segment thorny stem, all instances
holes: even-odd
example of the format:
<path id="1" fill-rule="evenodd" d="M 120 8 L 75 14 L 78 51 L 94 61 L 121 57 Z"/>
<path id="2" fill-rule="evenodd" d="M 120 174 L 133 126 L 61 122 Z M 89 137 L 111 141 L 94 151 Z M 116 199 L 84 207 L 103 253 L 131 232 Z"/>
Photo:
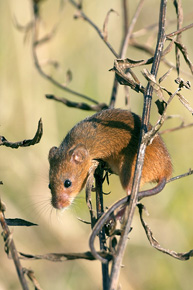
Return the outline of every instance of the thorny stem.
<path id="1" fill-rule="evenodd" d="M 131 199 L 129 204 L 126 209 L 125 218 L 125 223 L 123 228 L 124 230 L 122 234 L 118 245 L 117 254 L 113 262 L 111 273 L 110 282 L 110 290 L 113 290 L 117 288 L 118 281 L 122 259 L 126 245 L 128 234 L 130 230 L 133 217 L 137 201 L 137 197 L 143 164 L 145 154 L 146 144 L 141 143 L 142 138 L 144 134 L 147 130 L 147 128 L 149 121 L 151 104 L 152 96 L 153 89 L 151 83 L 148 83 L 147 92 L 144 97 L 144 106 L 143 111 L 142 124 L 140 138 L 140 143 L 135 170 L 133 186 L 131 194 Z M 159 29 L 157 45 L 154 57 L 154 61 L 152 66 L 151 73 L 156 77 L 159 65 L 161 58 L 161 54 L 163 50 L 163 46 L 165 38 L 165 28 L 166 10 L 166 6 L 167 0 L 161 0 L 160 9 Z"/>

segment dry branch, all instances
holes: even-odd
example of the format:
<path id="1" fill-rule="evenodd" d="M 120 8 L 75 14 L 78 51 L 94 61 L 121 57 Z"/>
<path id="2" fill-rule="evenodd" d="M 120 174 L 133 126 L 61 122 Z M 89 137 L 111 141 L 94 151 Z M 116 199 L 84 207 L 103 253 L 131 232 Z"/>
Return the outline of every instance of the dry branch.
<path id="1" fill-rule="evenodd" d="M 19 255 L 20 259 L 31 260 L 46 260 L 54 262 L 61 262 L 69 260 L 75 260 L 79 259 L 90 260 L 96 260 L 96 259 L 89 250 L 88 252 L 80 253 L 50 253 L 43 255 L 34 255 L 22 253 L 20 251 Z M 101 256 L 110 261 L 112 258 L 112 256 L 113 255 L 102 252 L 98 252 L 100 255 Z"/>
<path id="2" fill-rule="evenodd" d="M 131 200 L 129 204 L 126 208 L 125 215 L 125 220 L 123 226 L 124 231 L 121 236 L 117 249 L 116 257 L 113 262 L 111 273 L 110 282 L 110 290 L 117 288 L 119 274 L 120 272 L 121 264 L 128 237 L 128 234 L 130 230 L 133 217 L 137 201 L 137 192 L 138 194 L 142 170 L 145 153 L 146 146 L 147 144 L 142 143 L 143 136 L 147 129 L 149 121 L 150 114 L 151 104 L 153 89 L 151 83 L 149 83 L 146 92 L 144 96 L 144 103 L 141 129 L 139 147 L 136 164 L 133 185 L 131 193 Z M 162 0 L 160 6 L 159 27 L 156 50 L 154 57 L 154 61 L 152 66 L 151 73 L 153 75 L 156 77 L 163 49 L 165 37 L 165 31 L 166 9 L 166 4 L 167 4 L 166 0 Z"/>
<path id="3" fill-rule="evenodd" d="M 125 208 L 126 204 L 129 204 L 130 202 L 130 196 L 126 196 L 120 199 L 111 206 L 102 216 L 97 222 L 94 227 L 91 235 L 89 241 L 89 243 L 91 250 L 92 253 L 95 258 L 100 260 L 104 263 L 106 262 L 104 258 L 100 256 L 100 253 L 96 251 L 94 245 L 94 241 L 96 237 L 101 230 L 105 225 L 108 226 L 113 220 L 115 223 L 115 225 L 112 226 L 116 226 L 116 218 L 119 213 L 118 208 Z M 166 182 L 169 183 L 180 179 L 191 175 L 193 174 L 193 170 L 189 169 L 190 170 L 180 175 L 173 177 Z M 114 227 L 113 232 L 115 232 L 115 228 Z M 141 200 L 141 198 L 138 198 L 138 200 Z M 116 211 L 117 213 L 116 215 L 115 213 Z"/>
<path id="4" fill-rule="evenodd" d="M 88 111 L 98 111 L 96 112 L 103 110 L 103 109 L 107 109 L 109 107 L 104 103 L 99 103 L 95 105 L 90 105 L 86 103 L 79 102 L 73 102 L 68 100 L 64 98 L 57 97 L 53 95 L 49 94 L 46 94 L 46 98 L 49 99 L 54 100 L 58 102 L 60 102 L 64 104 L 68 107 L 71 107 Z"/>
<path id="5" fill-rule="evenodd" d="M 39 5 L 42 1 L 43 0 L 38 1 L 32 0 L 33 9 L 33 16 L 34 16 L 33 20 L 28 23 L 27 25 L 23 26 L 18 23 L 16 19 L 14 19 L 14 23 L 16 28 L 20 31 L 24 33 L 25 37 L 31 32 L 32 34 L 32 53 L 35 67 L 41 76 L 46 79 L 54 85 L 59 88 L 69 93 L 82 98 L 95 104 L 98 104 L 98 102 L 91 98 L 85 95 L 68 88 L 66 84 L 63 84 L 58 81 L 50 75 L 46 73 L 43 69 L 41 64 L 40 63 L 37 52 L 37 48 L 41 46 L 43 44 L 47 43 L 52 39 L 55 34 L 57 30 L 58 24 L 53 27 L 52 31 L 48 34 L 40 38 L 39 37 L 39 26 L 41 22 L 40 19 L 40 14 Z"/>
<path id="6" fill-rule="evenodd" d="M 152 246 L 156 249 L 177 259 L 182 260 L 182 261 L 190 259 L 193 255 L 193 250 L 191 250 L 188 252 L 182 253 L 178 253 L 172 250 L 165 249 L 162 247 L 160 245 L 156 239 L 154 237 L 152 232 L 150 228 L 144 220 L 143 218 L 143 214 L 144 206 L 141 204 L 136 205 L 138 206 L 140 217 L 141 222 L 144 229 L 146 233 L 148 239 L 151 245 Z"/>
<path id="7" fill-rule="evenodd" d="M 193 126 L 193 123 L 186 124 L 182 123 L 182 124 L 176 127 L 167 129 L 160 131 L 160 134 L 163 134 L 172 132 L 183 129 L 188 128 Z"/>
<path id="8" fill-rule="evenodd" d="M 33 139 L 29 139 L 21 141 L 15 142 L 11 142 L 7 140 L 4 136 L 0 136 L 0 146 L 4 146 L 9 147 L 16 149 L 19 147 L 26 147 L 34 145 L 40 142 L 43 132 L 43 126 L 41 118 L 38 123 L 38 127 L 35 135 Z"/>
<path id="9" fill-rule="evenodd" d="M 104 263 L 113 259 L 113 263 L 111 273 L 110 289 L 115 289 L 117 285 L 121 262 L 123 256 L 128 234 L 131 228 L 131 224 L 134 212 L 137 202 L 137 197 L 141 175 L 146 145 L 152 137 L 159 130 L 165 119 L 165 115 L 166 109 L 176 94 L 184 104 L 190 111 L 192 110 L 187 101 L 183 96 L 179 95 L 179 89 L 173 94 L 156 82 L 156 77 L 160 61 L 162 60 L 166 63 L 171 66 L 163 57 L 170 52 L 174 43 L 178 51 L 181 51 L 188 65 L 193 73 L 193 66 L 188 54 L 187 49 L 181 42 L 180 37 L 182 32 L 192 27 L 193 24 L 181 29 L 182 23 L 179 18 L 178 30 L 165 36 L 165 26 L 166 0 L 161 0 L 160 13 L 159 34 L 155 53 L 151 48 L 144 44 L 140 48 L 154 56 L 146 60 L 134 61 L 130 59 L 124 59 L 129 44 L 139 48 L 140 46 L 133 37 L 134 35 L 133 30 L 140 13 L 144 0 L 140 0 L 135 14 L 131 22 L 130 26 L 128 26 L 128 17 L 126 9 L 127 5 L 127 1 L 123 0 L 122 2 L 124 18 L 124 34 L 119 55 L 107 40 L 108 36 L 107 25 L 108 23 L 109 11 L 104 22 L 102 31 L 84 12 L 80 0 L 80 4 L 72 0 L 68 1 L 78 10 L 74 18 L 80 18 L 86 21 L 97 33 L 108 48 L 116 58 L 113 69 L 115 76 L 110 103 L 110 107 L 114 107 L 118 86 L 118 82 L 126 86 L 130 87 L 137 92 L 144 94 L 144 105 L 140 141 L 141 141 L 136 166 L 135 175 L 131 197 L 125 197 L 117 202 L 102 217 L 95 226 L 94 231 L 97 227 L 94 237 L 100 232 L 100 245 L 102 251 L 96 252 L 93 247 L 93 239 L 90 240 L 91 248 L 92 252 L 78 253 L 54 253 L 43 255 L 31 255 L 20 253 L 20 258 L 25 259 L 43 259 L 56 262 L 69 260 L 80 259 L 94 260 L 98 257 L 102 258 Z M 34 1 L 34 19 L 28 27 L 28 31 L 32 29 L 33 35 L 33 56 L 35 65 L 39 73 L 51 83 L 68 92 L 92 102 L 95 105 L 90 105 L 80 102 L 73 102 L 64 98 L 57 97 L 51 94 L 47 94 L 46 98 L 55 100 L 64 104 L 69 107 L 80 108 L 78 109 L 98 111 L 109 107 L 105 104 L 100 104 L 91 98 L 70 89 L 67 86 L 60 83 L 51 76 L 44 72 L 38 58 L 37 50 L 38 46 L 51 40 L 55 33 L 54 28 L 51 33 L 39 39 L 38 37 L 39 31 L 39 10 L 35 0 Z M 104 231 L 101 232 L 102 228 L 117 207 L 127 203 L 127 209 L 120 240 L 116 251 L 110 249 L 110 253 L 103 250 L 107 250 Z M 160 111 L 162 115 L 151 131 L 147 133 L 153 91 L 162 96 L 162 91 L 165 91 L 169 96 L 168 102 L 162 103 L 163 107 Z M 152 246 L 163 252 L 180 259 L 189 259 L 192 255 L 192 251 L 185 253 L 177 253 L 162 248 L 154 238 L 150 229 L 144 221 L 142 217 L 142 208 L 141 210 L 140 217 L 148 238 Z M 146 73 L 148 84 L 147 88 L 143 87 L 131 68 L 153 63 L 151 73 Z M 98 186 L 97 199 L 97 219 L 103 214 L 102 188 L 102 181 L 96 177 L 96 189 Z M 3 136 L 0 145 L 4 145 L 9 144 L 9 147 L 16 148 L 11 146 L 28 146 L 33 139 L 14 143 L 8 142 Z M 87 192 L 87 202 L 91 215 L 91 226 L 93 226 L 96 220 L 93 211 L 90 196 L 90 192 Z M 103 284 L 103 289 L 108 289 L 106 282 L 108 282 L 108 265 L 102 265 L 103 271 L 103 276 L 106 280 Z M 168 182 L 192 174 L 193 170 L 189 170 L 189 172 L 168 181 Z M 163 46 L 166 39 L 171 42 L 164 51 Z M 180 63 L 177 59 L 177 69 L 179 72 Z M 93 179 L 92 175 L 88 187 L 92 185 Z M 172 37 L 175 35 L 180 35 L 175 41 Z M 188 126 L 192 126 L 192 124 L 184 125 L 179 128 L 184 128 Z M 160 81 L 170 74 L 167 72 Z M 181 12 L 180 10 L 177 17 L 180 18 Z M 174 127 L 173 130 L 178 130 Z"/>
<path id="10" fill-rule="evenodd" d="M 4 217 L 5 206 L 0 200 L 0 220 L 1 226 L 3 230 L 3 234 L 2 234 L 5 244 L 5 250 L 7 254 L 11 253 L 11 256 L 14 262 L 17 272 L 19 279 L 23 289 L 25 290 L 29 290 L 28 285 L 24 275 L 24 272 L 21 263 L 20 264 L 18 253 L 11 233 L 7 225 L 6 221 Z"/>
<path id="11" fill-rule="evenodd" d="M 140 0 L 133 17 L 129 26 L 128 25 L 128 30 L 124 37 L 124 40 L 121 47 L 119 55 L 120 55 L 120 58 L 125 58 L 126 56 L 126 52 L 128 48 L 129 42 L 131 38 L 132 33 L 134 29 L 136 23 L 139 17 L 139 15 L 142 9 L 144 2 L 144 0 Z"/>
<path id="12" fill-rule="evenodd" d="M 138 18 L 142 8 L 144 0 L 140 0 L 130 24 L 129 26 L 128 24 L 128 20 L 127 11 L 124 9 L 127 9 L 127 2 L 123 0 L 122 5 L 123 9 L 123 13 L 124 25 L 123 23 L 124 30 L 123 37 L 120 48 L 119 55 L 117 55 L 117 59 L 121 59 L 126 57 L 126 54 L 131 36 Z M 114 107 L 116 100 L 118 89 L 118 82 L 124 84 L 124 80 L 123 79 L 123 83 L 120 82 L 119 74 L 117 73 L 116 72 L 114 80 L 113 85 L 109 107 Z M 129 68 L 128 70 L 132 77 L 135 79 L 135 75 L 131 69 Z M 128 88 L 126 88 L 126 103 L 127 101 L 127 97 L 129 93 L 128 92 Z M 127 83 L 129 83 L 133 86 L 132 81 L 131 79 L 131 82 L 128 81 Z"/>
<path id="13" fill-rule="evenodd" d="M 183 56 L 186 62 L 187 63 L 190 70 L 193 75 L 193 65 L 189 57 L 186 46 L 183 44 L 179 42 L 174 40 L 174 42 L 177 48 L 179 49 Z M 168 40 L 173 41 L 173 39 L 169 37 L 167 37 Z"/>
<path id="14" fill-rule="evenodd" d="M 193 174 L 193 169 L 192 171 L 190 167 L 189 171 L 180 175 L 173 177 L 167 181 L 167 183 L 180 179 L 188 176 Z"/>
<path id="15" fill-rule="evenodd" d="M 36 278 L 35 277 L 34 272 L 31 270 L 29 270 L 25 268 L 24 269 L 23 268 L 24 272 L 32 282 L 35 288 L 35 290 L 43 290 L 40 286 L 40 285 Z"/>
<path id="16" fill-rule="evenodd" d="M 114 49 L 108 41 L 107 42 L 106 35 L 102 32 L 104 31 L 100 30 L 98 26 L 85 14 L 83 10 L 81 5 L 77 4 L 74 0 L 69 0 L 70 3 L 77 9 L 77 13 L 75 15 L 75 19 L 81 18 L 87 22 L 91 25 L 100 37 L 104 42 L 106 45 L 116 58 L 118 58 L 118 55 Z"/>

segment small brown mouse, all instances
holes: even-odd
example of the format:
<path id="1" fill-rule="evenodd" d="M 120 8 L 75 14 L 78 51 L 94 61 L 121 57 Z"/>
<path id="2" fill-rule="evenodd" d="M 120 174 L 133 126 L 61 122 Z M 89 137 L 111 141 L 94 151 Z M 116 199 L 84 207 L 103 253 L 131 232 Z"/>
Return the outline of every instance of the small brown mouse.
<path id="1" fill-rule="evenodd" d="M 74 199 L 85 185 L 94 161 L 97 160 L 103 160 L 107 165 L 111 171 L 119 176 L 122 186 L 126 190 L 127 194 L 130 194 L 134 173 L 138 147 L 141 123 L 141 118 L 137 115 L 126 110 L 118 109 L 106 109 L 87 118 L 75 125 L 66 136 L 59 147 L 52 147 L 49 152 L 49 160 L 50 164 L 49 179 L 50 181 L 49 186 L 52 196 L 52 205 L 57 209 L 62 209 L 70 205 Z M 145 196 L 154 194 L 161 190 L 159 185 L 163 186 L 170 177 L 172 173 L 172 166 L 169 154 L 163 141 L 158 134 L 151 144 L 147 146 L 145 156 L 140 187 L 147 183 L 154 182 L 158 184 L 154 189 L 143 191 L 139 199 Z M 149 124 L 149 129 L 152 127 Z"/>

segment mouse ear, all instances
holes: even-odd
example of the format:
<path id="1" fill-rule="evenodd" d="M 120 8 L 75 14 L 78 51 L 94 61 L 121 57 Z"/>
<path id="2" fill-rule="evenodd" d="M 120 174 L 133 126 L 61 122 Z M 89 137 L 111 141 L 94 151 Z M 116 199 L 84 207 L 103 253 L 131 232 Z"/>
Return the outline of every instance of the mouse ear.
<path id="1" fill-rule="evenodd" d="M 70 161 L 77 163 L 81 163 L 82 162 L 87 158 L 88 152 L 86 148 L 82 145 L 80 145 L 76 146 L 73 150 L 71 150 L 72 153 Z"/>
<path id="2" fill-rule="evenodd" d="M 51 148 L 49 152 L 48 159 L 50 161 L 52 161 L 50 160 L 54 158 L 52 157 L 54 157 L 56 153 L 58 148 L 55 146 Z"/>

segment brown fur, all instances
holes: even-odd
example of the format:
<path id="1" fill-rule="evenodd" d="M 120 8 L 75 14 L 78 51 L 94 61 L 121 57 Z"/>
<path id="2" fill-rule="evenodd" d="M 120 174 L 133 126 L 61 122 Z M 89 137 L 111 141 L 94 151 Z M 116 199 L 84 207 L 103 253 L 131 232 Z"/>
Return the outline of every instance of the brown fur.
<path id="1" fill-rule="evenodd" d="M 102 160 L 106 162 L 112 172 L 119 175 L 122 186 L 128 193 L 131 189 L 134 173 L 141 123 L 140 117 L 135 114 L 125 110 L 117 109 L 108 109 L 94 115 L 82 121 L 72 128 L 63 141 L 59 148 L 55 147 L 51 148 L 49 153 L 50 169 L 50 186 L 52 194 L 52 203 L 55 208 L 62 208 L 68 206 L 76 195 L 81 191 L 85 184 L 89 173 L 89 169 L 92 165 L 92 160 Z M 164 177 L 166 180 L 172 175 L 172 166 L 169 154 L 163 141 L 159 135 L 154 138 L 152 143 L 147 147 L 145 157 L 141 181 L 141 186 L 146 183 L 153 182 L 160 182 Z M 67 179 L 72 180 L 72 185 L 68 188 L 64 188 L 64 181 Z"/>

